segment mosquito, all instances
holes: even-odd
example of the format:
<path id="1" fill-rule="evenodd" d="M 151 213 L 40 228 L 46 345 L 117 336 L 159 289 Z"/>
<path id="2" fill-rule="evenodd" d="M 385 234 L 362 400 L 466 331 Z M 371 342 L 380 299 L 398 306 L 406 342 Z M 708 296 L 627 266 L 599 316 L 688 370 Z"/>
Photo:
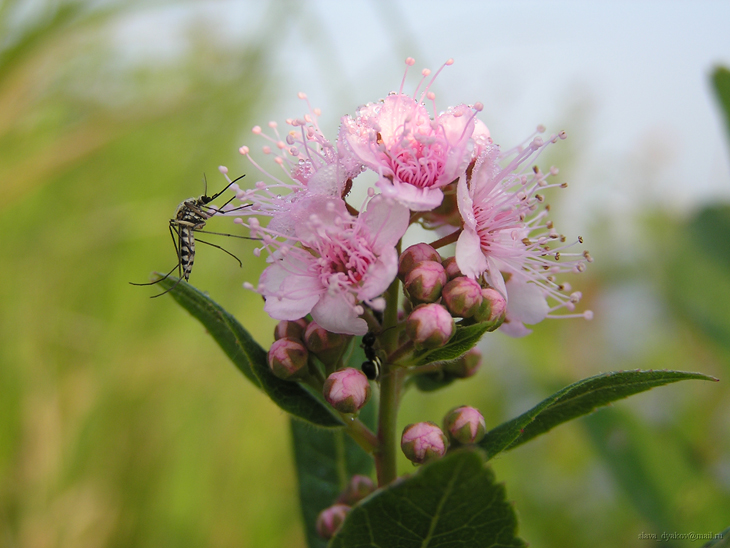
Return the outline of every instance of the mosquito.
<path id="1" fill-rule="evenodd" d="M 183 280 L 188 281 L 194 264 L 196 239 L 195 233 L 213 234 L 251 240 L 259 240 L 261 239 L 231 234 L 203 230 L 208 220 L 228 205 L 236 196 L 231 197 L 227 202 L 220 207 L 212 207 L 207 205 L 220 196 L 233 184 L 246 175 L 242 175 L 231 182 L 219 192 L 211 196 L 207 196 L 207 179 L 205 183 L 205 193 L 197 198 L 192 197 L 181 202 L 176 209 L 174 217 L 169 221 L 169 229 L 178 258 L 178 264 L 163 277 L 150 283 L 130 283 L 137 286 L 153 285 L 167 279 L 177 268 L 178 272 L 178 279 L 173 286 L 161 293 L 150 297 L 154 298 L 164 295 L 173 289 Z M 221 250 L 232 257 L 242 266 L 241 260 L 230 252 L 218 245 L 197 238 L 197 242 L 203 243 Z M 250 207 L 250 203 L 229 211 L 234 211 Z"/>

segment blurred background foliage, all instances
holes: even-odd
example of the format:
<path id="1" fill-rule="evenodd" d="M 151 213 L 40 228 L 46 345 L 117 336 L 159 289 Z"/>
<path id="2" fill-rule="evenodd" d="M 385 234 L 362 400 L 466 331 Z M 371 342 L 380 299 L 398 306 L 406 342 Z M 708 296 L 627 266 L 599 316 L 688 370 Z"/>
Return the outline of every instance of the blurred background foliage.
<path id="1" fill-rule="evenodd" d="M 236 150 L 243 136 L 277 97 L 268 37 L 283 31 L 297 15 L 297 3 L 271 2 L 257 32 L 234 45 L 219 38 L 214 21 L 189 21 L 183 52 L 165 59 L 129 61 L 113 38 L 119 22 L 154 8 L 150 3 L 7 1 L 0 4 L 0 231 L 3 235 L 0 280 L 0 547 L 304 547 L 286 417 L 243 380 L 201 328 L 168 298 L 148 299 L 155 289 L 128 286 L 175 264 L 166 224 L 181 199 L 202 193 L 204 172 L 213 191 L 223 183 L 216 166 L 229 165 L 233 176 L 243 169 Z M 400 425 L 419 420 L 436 420 L 457 403 L 477 406 L 492 426 L 523 411 L 558 388 L 604 370 L 670 368 L 704 372 L 722 378 L 721 384 L 683 383 L 655 390 L 566 426 L 498 458 L 493 464 L 521 516 L 521 536 L 536 546 L 644 546 L 640 532 L 718 532 L 730 523 L 730 367 L 730 206 L 715 203 L 684 219 L 656 209 L 644 210 L 636 220 L 644 236 L 629 254 L 601 236 L 614 220 L 598 217 L 590 228 L 592 254 L 600 259 L 575 283 L 597 315 L 594 321 L 543 322 L 529 338 L 514 341 L 494 334 L 482 343 L 486 361 L 477 377 L 435 393 L 406 395 Z M 223 246 L 246 259 L 243 272 L 224 253 L 200 245 L 192 281 L 239 318 L 263 346 L 271 341 L 274 322 L 262 314 L 260 298 L 240 288 L 243 280 L 255 280 L 262 267 L 245 241 L 224 241 Z M 717 70 L 718 116 L 730 116 L 727 71 Z M 569 172 L 572 158 L 564 152 L 554 161 Z M 224 219 L 210 222 L 214 230 L 231 230 Z M 304 33 L 316 42 L 316 28 Z M 413 469 L 403 458 L 402 472 Z"/>

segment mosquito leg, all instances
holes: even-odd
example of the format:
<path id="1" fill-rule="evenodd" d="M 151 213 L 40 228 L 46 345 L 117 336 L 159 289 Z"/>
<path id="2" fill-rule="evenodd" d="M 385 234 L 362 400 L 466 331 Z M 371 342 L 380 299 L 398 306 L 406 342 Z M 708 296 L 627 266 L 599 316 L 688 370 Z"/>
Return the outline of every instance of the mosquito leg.
<path id="1" fill-rule="evenodd" d="M 174 267 L 164 276 L 152 282 L 144 283 L 139 283 L 129 282 L 131 285 L 140 286 L 154 285 L 164 280 L 170 276 L 175 269 L 179 267 L 179 264 Z"/>
<path id="2" fill-rule="evenodd" d="M 200 230 L 199 229 L 194 231 L 197 233 L 212 234 L 225 236 L 248 240 L 261 241 L 261 238 L 254 238 L 231 234 Z M 211 245 L 213 244 L 208 244 Z"/>
<path id="3" fill-rule="evenodd" d="M 182 239 L 180 235 L 180 227 L 176 223 L 173 229 L 173 223 L 171 222 L 169 226 L 170 234 L 177 254 L 178 260 L 178 277 L 182 279 L 182 252 L 181 245 Z M 177 241 L 175 238 L 175 233 L 177 236 Z"/>
<path id="4" fill-rule="evenodd" d="M 197 238 L 197 242 L 203 243 L 210 246 L 217 248 L 223 251 L 238 261 L 240 267 L 242 267 L 242 263 L 240 259 L 233 254 L 222 247 L 212 243 L 198 239 Z M 211 233 L 214 234 L 216 233 Z"/>
<path id="5" fill-rule="evenodd" d="M 171 291 L 179 285 L 183 280 L 182 278 L 178 278 L 176 282 L 168 289 L 161 293 L 153 296 L 150 298 L 156 298 L 165 294 Z"/>

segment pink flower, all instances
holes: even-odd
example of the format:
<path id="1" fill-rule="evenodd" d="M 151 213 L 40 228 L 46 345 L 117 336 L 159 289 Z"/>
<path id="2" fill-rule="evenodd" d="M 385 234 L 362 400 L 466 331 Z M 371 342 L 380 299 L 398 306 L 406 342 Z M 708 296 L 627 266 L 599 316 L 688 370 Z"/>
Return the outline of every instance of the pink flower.
<path id="1" fill-rule="evenodd" d="M 410 314 L 406 322 L 406 332 L 417 348 L 426 348 L 430 349 L 437 348 L 446 344 L 454 334 L 456 329 L 454 319 L 445 307 L 436 303 L 430 303 L 417 306 Z"/>
<path id="2" fill-rule="evenodd" d="M 348 193 L 354 177 L 363 171 L 362 163 L 348 150 L 346 143 L 339 147 L 327 140 L 318 126 L 317 119 L 321 113 L 319 109 L 313 109 L 309 106 L 309 113 L 301 119 L 287 119 L 285 123 L 293 128 L 285 137 L 280 136 L 276 122 L 269 122 L 268 126 L 272 131 L 273 137 L 262 132 L 261 126 L 255 126 L 251 132 L 266 139 L 271 144 L 261 147 L 265 155 L 274 155 L 274 162 L 284 170 L 283 179 L 268 172 L 251 157 L 249 146 L 243 146 L 238 150 L 273 182 L 257 181 L 253 189 L 242 189 L 235 184 L 230 187 L 237 193 L 237 198 L 252 207 L 239 208 L 232 214 L 240 216 L 263 215 L 272 217 L 268 227 L 283 235 L 294 235 L 295 229 L 292 214 L 294 210 L 305 207 L 307 199 L 314 197 L 342 197 Z M 299 98 L 308 102 L 307 95 L 299 92 Z M 240 219 L 236 220 L 242 224 L 247 225 Z"/>
<path id="3" fill-rule="evenodd" d="M 413 462 L 417 464 L 421 464 L 442 457 L 447 451 L 449 444 L 448 439 L 439 426 L 432 422 L 420 422 L 406 426 L 402 434 L 401 443 L 401 447 L 406 457 Z"/>
<path id="4" fill-rule="evenodd" d="M 349 505 L 337 503 L 321 511 L 316 520 L 316 529 L 318 533 L 323 539 L 331 539 L 341 526 L 351 509 Z"/>
<path id="5" fill-rule="evenodd" d="M 336 198 L 314 197 L 309 199 L 304 206 L 294 211 L 291 218 L 296 233 L 283 244 L 275 239 L 279 234 L 268 228 L 261 228 L 255 219 L 251 219 L 252 234 L 264 235 L 264 246 L 269 248 L 271 265 L 263 271 L 257 290 L 266 298 L 265 309 L 274 319 L 293 320 L 301 318 L 310 313 L 315 322 L 325 329 L 337 333 L 364 335 L 368 330 L 367 323 L 359 317 L 363 312 L 362 302 L 375 309 L 382 309 L 385 303 L 379 297 L 396 277 L 398 265 L 398 256 L 395 247 L 408 226 L 409 214 L 408 209 L 388 198 L 376 196 L 369 200 L 366 210 L 357 217 L 350 216 L 344 201 Z"/>
<path id="6" fill-rule="evenodd" d="M 369 103 L 358 108 L 355 118 L 344 116 L 340 132 L 340 142 L 346 142 L 356 157 L 365 165 L 379 174 L 380 178 L 377 184 L 384 195 L 394 197 L 413 211 L 428 211 L 440 205 L 444 196 L 441 188 L 456 180 L 464 172 L 472 158 L 475 144 L 472 138 L 476 126 L 475 115 L 482 107 L 479 103 L 474 106 L 459 105 L 437 115 L 435 109 L 435 95 L 429 91 L 433 78 L 417 101 L 414 97 L 406 96 L 401 90 L 376 103 Z M 433 119 L 423 102 L 424 96 L 434 103 Z M 484 134 L 486 127 L 482 123 L 479 127 L 479 134 Z M 415 61 L 409 57 L 405 62 L 411 67 Z M 424 79 L 430 74 L 430 70 L 423 70 Z M 454 60 L 449 60 L 444 66 L 452 64 Z"/>
<path id="7" fill-rule="evenodd" d="M 326 400 L 337 410 L 344 413 L 355 413 L 361 409 L 369 400 L 371 393 L 369 382 L 366 376 L 359 370 L 352 368 L 345 368 L 329 375 L 324 384 L 323 390 L 323 394 Z"/>
<path id="8" fill-rule="evenodd" d="M 461 406 L 450 411 L 444 419 L 444 431 L 448 433 L 452 440 L 458 441 L 463 444 L 475 444 L 482 440 L 486 434 L 486 423 L 484 418 L 478 410 L 469 406 Z"/>
<path id="9" fill-rule="evenodd" d="M 558 173 L 553 167 L 547 175 L 532 167 L 535 159 L 547 145 L 565 137 L 562 133 L 553 136 L 546 142 L 537 136 L 525 147 L 519 147 L 504 153 L 492 142 L 483 145 L 471 173 L 462 175 L 457 186 L 457 199 L 464 225 L 456 246 L 456 259 L 459 269 L 468 277 L 477 278 L 483 275 L 488 283 L 500 292 L 507 301 L 506 320 L 500 329 L 513 336 L 522 336 L 531 332 L 523 325 L 538 323 L 562 307 L 572 313 L 581 296 L 579 292 L 568 294 L 569 285 L 556 282 L 555 275 L 562 272 L 583 272 L 586 262 L 593 261 L 588 253 L 565 252 L 571 247 L 583 240 L 565 244 L 565 237 L 556 232 L 551 221 L 547 220 L 548 208 L 539 208 L 544 199 L 538 191 L 553 186 L 568 186 L 547 183 L 547 177 Z M 589 318 L 592 314 L 588 311 L 577 316 Z M 573 317 L 577 315 L 568 314 L 559 317 Z M 556 303 L 550 306 L 548 299 Z"/>

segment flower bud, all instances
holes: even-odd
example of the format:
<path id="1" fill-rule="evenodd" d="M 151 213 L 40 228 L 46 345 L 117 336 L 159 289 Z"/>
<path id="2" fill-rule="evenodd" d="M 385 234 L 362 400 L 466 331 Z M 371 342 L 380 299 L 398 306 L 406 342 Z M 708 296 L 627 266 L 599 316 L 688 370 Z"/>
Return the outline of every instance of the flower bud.
<path id="1" fill-rule="evenodd" d="M 302 342 L 291 338 L 282 338 L 274 341 L 267 355 L 268 364 L 273 373 L 278 377 L 285 380 L 295 380 L 304 376 L 308 371 L 308 352 Z"/>
<path id="2" fill-rule="evenodd" d="M 441 258 L 439 254 L 434 248 L 427 244 L 423 243 L 419 243 L 408 247 L 401 255 L 399 259 L 398 276 L 402 281 L 416 263 L 423 261 L 430 261 L 441 262 Z"/>
<path id="3" fill-rule="evenodd" d="M 456 360 L 451 362 L 446 363 L 443 370 L 447 373 L 458 378 L 467 378 L 473 376 L 478 370 L 481 364 L 482 356 L 481 352 L 478 348 L 474 347 Z"/>
<path id="4" fill-rule="evenodd" d="M 301 339 L 307 326 L 307 321 L 303 318 L 293 321 L 283 320 L 278 323 L 275 328 L 274 335 L 275 340 L 283 338 Z"/>
<path id="5" fill-rule="evenodd" d="M 351 508 L 349 505 L 337 503 L 321 511 L 316 520 L 316 529 L 318 534 L 323 538 L 328 540 L 332 538 L 344 521 Z"/>
<path id="6" fill-rule="evenodd" d="M 454 409 L 448 413 L 444 419 L 444 429 L 449 435 L 451 439 L 462 444 L 473 444 L 477 443 L 483 439 L 486 433 L 486 423 L 482 415 L 477 409 L 467 406 L 463 406 Z"/>
<path id="7" fill-rule="evenodd" d="M 492 288 L 482 288 L 481 292 L 483 301 L 481 305 L 473 317 L 478 323 L 486 322 L 495 323 L 495 330 L 504 320 L 506 309 L 506 301 L 500 292 Z"/>
<path id="8" fill-rule="evenodd" d="M 401 447 L 406 457 L 413 462 L 419 464 L 442 457 L 445 454 L 449 444 L 446 436 L 440 428 L 434 422 L 418 422 L 420 423 L 410 424 L 404 429 L 401 440 Z"/>
<path id="9" fill-rule="evenodd" d="M 343 413 L 355 413 L 365 405 L 370 397 L 370 386 L 367 377 L 359 370 L 352 368 L 346 368 L 335 372 L 330 375 L 325 382 L 323 391 L 325 399 L 336 409 Z"/>
<path id="10" fill-rule="evenodd" d="M 450 313 L 440 304 L 431 303 L 416 307 L 411 313 L 406 321 L 406 331 L 411 339 L 417 347 L 433 349 L 443 345 L 450 340 L 455 331 L 455 323 Z"/>
<path id="11" fill-rule="evenodd" d="M 447 275 L 450 280 L 459 276 L 463 276 L 456 262 L 456 258 L 452 256 L 447 258 L 442 261 L 442 265 L 444 268 Z"/>
<path id="12" fill-rule="evenodd" d="M 447 281 L 447 277 L 443 267 L 439 262 L 433 261 L 422 261 L 415 264 L 406 276 L 404 284 L 405 289 L 410 299 L 417 303 L 422 303 L 435 302 L 440 298 L 442 290 Z"/>
<path id="13" fill-rule="evenodd" d="M 343 350 L 349 339 L 347 335 L 329 332 L 312 320 L 306 328 L 303 338 L 305 344 L 308 350 L 326 364 L 332 363 L 339 358 Z"/>
<path id="14" fill-rule="evenodd" d="M 373 481 L 369 477 L 362 475 L 354 475 L 351 479 L 348 485 L 338 499 L 338 502 L 350 505 L 354 505 L 355 504 L 375 491 L 376 487 Z"/>
<path id="15" fill-rule="evenodd" d="M 480 308 L 483 302 L 481 285 L 474 280 L 463 276 L 452 279 L 443 289 L 442 294 L 444 303 L 453 316 L 468 318 L 474 315 Z"/>

